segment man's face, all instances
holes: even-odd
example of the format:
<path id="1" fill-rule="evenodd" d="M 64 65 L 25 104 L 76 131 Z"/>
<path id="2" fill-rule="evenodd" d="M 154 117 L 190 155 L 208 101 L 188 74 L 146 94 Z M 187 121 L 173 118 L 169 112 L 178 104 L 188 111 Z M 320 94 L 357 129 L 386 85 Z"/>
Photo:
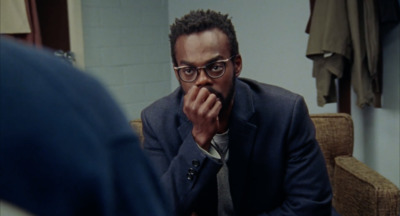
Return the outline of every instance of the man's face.
<path id="1" fill-rule="evenodd" d="M 191 66 L 200 67 L 218 60 L 222 60 L 230 58 L 230 50 L 228 37 L 220 30 L 217 28 L 187 35 L 183 35 L 178 38 L 175 45 L 175 54 L 178 66 Z M 233 100 L 235 78 L 239 76 L 241 69 L 241 58 L 239 54 L 237 57 L 232 58 L 233 62 L 231 61 L 226 62 L 226 67 L 224 75 L 222 77 L 215 79 L 209 77 L 204 70 L 201 70 L 196 80 L 190 83 L 182 81 L 176 71 L 175 72 L 176 77 L 179 81 L 181 86 L 185 93 L 194 85 L 200 88 L 207 88 L 210 92 L 215 94 L 221 101 L 223 106 L 221 111 L 224 111 L 232 105 Z"/>

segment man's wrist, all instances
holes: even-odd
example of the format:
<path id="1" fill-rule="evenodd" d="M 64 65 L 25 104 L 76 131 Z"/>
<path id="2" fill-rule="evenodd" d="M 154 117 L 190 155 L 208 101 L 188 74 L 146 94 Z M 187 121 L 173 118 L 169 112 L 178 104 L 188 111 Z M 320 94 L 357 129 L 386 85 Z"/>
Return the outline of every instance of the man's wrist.
<path id="1" fill-rule="evenodd" d="M 212 137 L 210 138 L 205 138 L 204 136 L 198 135 L 196 135 L 192 130 L 192 135 L 194 139 L 198 146 L 205 150 L 205 151 L 209 151 L 211 144 Z"/>
<path id="2" fill-rule="evenodd" d="M 203 148 L 197 143 L 196 143 L 200 150 L 208 156 L 215 159 L 221 159 L 221 158 L 218 152 L 210 145 L 209 149 L 208 151 Z"/>

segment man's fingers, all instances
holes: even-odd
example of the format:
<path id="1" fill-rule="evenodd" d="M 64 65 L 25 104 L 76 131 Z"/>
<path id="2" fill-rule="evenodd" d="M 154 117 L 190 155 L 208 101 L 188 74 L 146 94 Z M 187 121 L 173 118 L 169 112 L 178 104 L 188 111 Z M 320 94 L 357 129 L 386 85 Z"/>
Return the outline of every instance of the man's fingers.
<path id="1" fill-rule="evenodd" d="M 210 95 L 210 91 L 209 93 L 208 89 L 204 88 L 200 88 L 198 92 L 197 96 L 195 100 L 195 103 L 200 105 L 204 103 Z"/>
<path id="2" fill-rule="evenodd" d="M 198 109 L 198 108 L 194 102 L 196 100 L 198 93 L 200 89 L 196 86 L 195 85 L 191 87 L 185 95 L 184 97 L 183 110 L 186 115 L 190 115 L 194 110 Z"/>
<path id="3" fill-rule="evenodd" d="M 184 100 L 190 102 L 195 100 L 197 96 L 200 89 L 199 87 L 198 89 L 198 87 L 194 85 L 194 86 L 191 87 L 188 91 L 184 97 Z"/>
<path id="4" fill-rule="evenodd" d="M 203 116 L 205 118 L 214 117 L 217 115 L 218 115 L 219 109 L 215 111 L 217 111 L 217 113 L 212 109 L 216 106 L 218 107 L 219 106 L 217 103 L 219 100 L 215 94 L 209 94 L 209 95 L 206 99 L 200 106 L 197 113 L 198 113 L 199 116 Z"/>
<path id="5" fill-rule="evenodd" d="M 187 114 L 203 115 L 204 117 L 209 110 L 215 102 L 215 96 L 211 96 L 210 92 L 205 88 L 199 88 L 196 86 L 192 86 L 189 90 L 185 96 L 184 101 L 184 112 Z"/>
<path id="6" fill-rule="evenodd" d="M 214 118 L 215 116 L 218 122 L 218 117 L 219 113 L 222 108 L 222 104 L 220 100 L 217 100 L 212 107 L 209 112 L 209 117 Z"/>

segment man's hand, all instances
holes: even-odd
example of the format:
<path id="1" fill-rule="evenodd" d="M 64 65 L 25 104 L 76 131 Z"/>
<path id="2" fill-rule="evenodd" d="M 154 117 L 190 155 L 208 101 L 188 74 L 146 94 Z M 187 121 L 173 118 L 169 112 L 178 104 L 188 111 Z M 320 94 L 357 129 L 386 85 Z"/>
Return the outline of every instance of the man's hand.
<path id="1" fill-rule="evenodd" d="M 195 141 L 204 149 L 208 151 L 213 137 L 216 134 L 219 127 L 218 115 L 222 107 L 222 104 L 215 94 L 209 92 L 208 88 L 200 88 L 196 86 L 192 86 L 189 90 L 184 97 L 183 110 L 186 115 L 193 125 L 192 135 L 193 135 Z"/>

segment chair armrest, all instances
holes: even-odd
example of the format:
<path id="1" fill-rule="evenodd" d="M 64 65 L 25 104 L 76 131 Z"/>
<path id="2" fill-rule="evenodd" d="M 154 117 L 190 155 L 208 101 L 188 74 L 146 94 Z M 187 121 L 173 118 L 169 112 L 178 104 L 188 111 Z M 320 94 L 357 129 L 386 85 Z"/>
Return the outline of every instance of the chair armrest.
<path id="1" fill-rule="evenodd" d="M 390 181 L 355 158 L 350 156 L 340 156 L 335 158 L 334 182 L 333 189 L 334 196 L 333 201 L 333 205 L 338 212 L 342 215 L 399 215 L 400 211 L 400 190 Z"/>
<path id="2" fill-rule="evenodd" d="M 136 133 L 138 135 L 140 143 L 140 145 L 143 149 L 144 135 L 143 137 L 142 125 L 142 121 L 139 119 L 134 119 L 136 120 L 132 120 L 128 123 L 130 123 L 130 125 Z"/>

